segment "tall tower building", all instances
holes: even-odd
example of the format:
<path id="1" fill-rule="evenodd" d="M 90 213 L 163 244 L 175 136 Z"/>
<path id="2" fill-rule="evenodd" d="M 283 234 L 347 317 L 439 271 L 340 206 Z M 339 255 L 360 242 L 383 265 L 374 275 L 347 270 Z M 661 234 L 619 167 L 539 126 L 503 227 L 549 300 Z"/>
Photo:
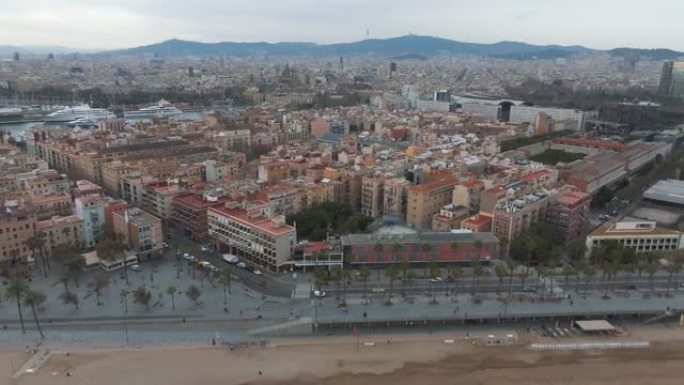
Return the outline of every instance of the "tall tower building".
<path id="1" fill-rule="evenodd" d="M 676 98 L 684 98 L 684 61 L 666 61 L 663 65 L 659 87 L 659 92 L 664 96 L 668 96 Z"/>

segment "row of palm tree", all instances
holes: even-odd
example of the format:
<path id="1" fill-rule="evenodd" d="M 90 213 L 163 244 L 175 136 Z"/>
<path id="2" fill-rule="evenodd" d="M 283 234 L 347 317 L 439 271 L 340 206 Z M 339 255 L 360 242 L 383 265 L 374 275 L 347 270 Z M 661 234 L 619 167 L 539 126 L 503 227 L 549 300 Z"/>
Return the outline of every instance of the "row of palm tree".
<path id="1" fill-rule="evenodd" d="M 438 258 L 438 254 L 440 250 L 429 243 L 423 243 L 420 247 L 421 252 L 425 255 L 432 256 L 428 259 L 436 260 Z M 406 246 L 400 243 L 393 243 L 391 247 L 394 254 L 394 261 L 400 261 L 407 262 L 405 258 L 401 258 Z M 476 250 L 476 254 L 479 260 L 484 248 L 483 242 L 477 239 L 472 246 Z M 376 243 L 373 248 L 376 253 L 380 255 L 385 252 L 386 245 L 380 243 Z M 448 245 L 454 255 L 458 252 L 462 245 L 458 242 L 454 242 Z"/>
<path id="2" fill-rule="evenodd" d="M 46 302 L 46 295 L 38 290 L 33 290 L 29 288 L 25 281 L 19 278 L 12 278 L 5 289 L 4 295 L 5 299 L 14 301 L 17 307 L 22 333 L 25 334 L 26 330 L 23 315 L 23 306 L 30 307 L 36 327 L 40 334 L 41 338 L 44 338 L 44 334 L 40 325 L 36 310 L 36 309 Z"/>

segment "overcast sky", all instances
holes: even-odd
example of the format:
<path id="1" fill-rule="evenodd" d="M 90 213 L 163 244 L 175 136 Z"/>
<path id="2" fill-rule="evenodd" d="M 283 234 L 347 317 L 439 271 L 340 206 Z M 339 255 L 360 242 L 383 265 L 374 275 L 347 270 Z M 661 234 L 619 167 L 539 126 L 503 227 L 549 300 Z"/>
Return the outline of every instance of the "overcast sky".
<path id="1" fill-rule="evenodd" d="M 79 48 L 121 48 L 149 44 L 172 38 L 209 42 L 226 41 L 307 41 L 321 43 L 357 41 L 365 38 L 368 29 L 372 38 L 384 38 L 409 34 L 433 35 L 462 41 L 487 43 L 509 40 L 540 44 L 583 45 L 594 48 L 612 48 L 622 46 L 651 48 L 660 47 L 684 50 L 684 0 L 676 0 L 388 0 L 68 0 L 1 0 L 0 5 L 0 44 L 23 45 L 56 45 Z"/>

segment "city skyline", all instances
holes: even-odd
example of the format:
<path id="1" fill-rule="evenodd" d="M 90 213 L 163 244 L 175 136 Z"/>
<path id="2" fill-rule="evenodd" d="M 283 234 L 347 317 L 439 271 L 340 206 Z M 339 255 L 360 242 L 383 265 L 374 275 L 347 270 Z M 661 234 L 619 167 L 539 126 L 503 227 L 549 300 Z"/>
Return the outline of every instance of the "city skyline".
<path id="1" fill-rule="evenodd" d="M 581 0 L 571 8 L 559 9 L 559 1 L 513 3 L 495 0 L 467 4 L 441 0 L 428 0 L 417 4 L 406 1 L 375 1 L 370 4 L 361 0 L 339 1 L 292 0 L 287 3 L 199 0 L 189 6 L 185 3 L 153 1 L 145 2 L 104 0 L 85 6 L 79 0 L 33 0 L 6 4 L 0 19 L 0 44 L 23 46 L 59 46 L 88 50 L 103 50 L 140 46 L 174 38 L 204 42 L 252 42 L 263 41 L 272 42 L 293 41 L 325 44 L 358 41 L 367 38 L 386 38 L 410 34 L 429 35 L 466 42 L 491 43 L 502 41 L 518 41 L 534 44 L 582 45 L 593 49 L 609 49 L 618 47 L 665 48 L 684 50 L 684 44 L 677 39 L 677 17 L 684 9 L 684 5 L 671 0 L 656 1 L 654 6 L 632 12 L 628 10 L 629 2 L 611 0 L 598 3 Z M 613 11 L 618 7 L 622 10 L 619 15 Z M 329 28 L 338 24 L 341 28 Z"/>

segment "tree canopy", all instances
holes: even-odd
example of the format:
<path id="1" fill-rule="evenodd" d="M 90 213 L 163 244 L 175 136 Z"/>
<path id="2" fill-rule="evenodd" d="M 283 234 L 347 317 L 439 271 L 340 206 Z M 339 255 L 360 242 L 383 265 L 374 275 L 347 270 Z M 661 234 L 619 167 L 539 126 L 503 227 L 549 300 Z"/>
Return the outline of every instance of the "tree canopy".
<path id="1" fill-rule="evenodd" d="M 292 224 L 296 223 L 298 237 L 305 239 L 317 241 L 326 239 L 327 233 L 342 234 L 364 232 L 372 222 L 372 218 L 359 214 L 353 212 L 348 206 L 344 206 L 330 202 L 316 203 L 307 209 L 288 217 L 288 223 Z"/>

